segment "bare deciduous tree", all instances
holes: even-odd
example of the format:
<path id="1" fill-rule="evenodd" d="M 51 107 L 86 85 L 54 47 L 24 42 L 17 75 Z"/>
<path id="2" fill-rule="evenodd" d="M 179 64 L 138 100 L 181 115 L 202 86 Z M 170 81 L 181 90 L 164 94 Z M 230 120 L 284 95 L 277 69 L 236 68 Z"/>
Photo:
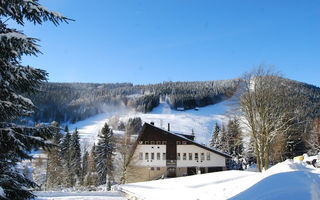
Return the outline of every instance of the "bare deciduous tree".
<path id="1" fill-rule="evenodd" d="M 247 127 L 254 144 L 255 153 L 257 158 L 257 166 L 259 171 L 268 168 L 271 148 L 271 146 L 277 135 L 286 133 L 294 122 L 294 115 L 291 108 L 288 107 L 288 102 L 291 101 L 290 97 L 286 96 L 286 85 L 284 79 L 278 74 L 269 69 L 266 69 L 262 64 L 258 68 L 250 73 L 246 73 L 243 77 L 243 88 L 244 90 L 240 98 L 240 108 L 244 117 L 244 123 Z"/>

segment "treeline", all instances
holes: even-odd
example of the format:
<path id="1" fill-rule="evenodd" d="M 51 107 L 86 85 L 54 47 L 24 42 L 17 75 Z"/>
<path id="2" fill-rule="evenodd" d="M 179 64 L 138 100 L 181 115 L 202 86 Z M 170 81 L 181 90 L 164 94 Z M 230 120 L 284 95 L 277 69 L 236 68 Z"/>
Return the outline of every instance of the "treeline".
<path id="1" fill-rule="evenodd" d="M 86 146 L 80 146 L 79 134 L 76 128 L 70 135 L 67 125 L 63 131 L 57 122 L 51 122 L 51 126 L 55 127 L 51 141 L 55 145 L 44 152 L 47 154 L 46 177 L 45 183 L 40 177 L 37 183 L 46 189 L 78 188 L 93 188 L 99 185 L 106 184 L 107 190 L 110 190 L 111 184 L 114 182 L 120 182 L 125 183 L 126 179 L 126 169 L 130 152 L 131 146 L 134 143 L 131 140 L 131 135 L 135 135 L 142 129 L 142 123 L 140 118 L 131 118 L 124 124 L 122 121 L 124 131 L 124 135 L 114 135 L 111 127 L 106 122 L 98 135 L 98 141 L 93 143 L 92 148 L 88 150 Z M 119 121 L 113 120 L 112 125 L 118 127 Z M 35 176 L 39 176 L 37 173 Z"/>
<path id="2" fill-rule="evenodd" d="M 79 141 L 79 135 L 77 129 L 74 130 L 72 134 L 70 134 L 67 125 L 64 129 L 63 133 L 59 130 L 59 126 L 57 122 L 53 122 L 52 125 L 58 128 L 55 133 L 52 141 L 56 146 L 51 148 L 50 150 L 46 152 L 48 156 L 47 158 L 46 179 L 46 189 L 56 189 L 76 187 L 86 187 L 97 186 L 102 184 L 106 184 L 108 190 L 110 190 L 113 167 L 113 160 L 115 149 L 115 142 L 112 130 L 111 130 L 106 123 L 98 135 L 98 140 L 97 144 L 94 144 L 89 153 L 86 148 L 82 154 Z"/>
<path id="3" fill-rule="evenodd" d="M 230 80 L 195 82 L 166 82 L 157 84 L 141 85 L 134 85 L 130 83 L 101 84 L 85 83 L 43 83 L 38 93 L 29 97 L 37 107 L 33 116 L 33 120 L 37 122 L 42 121 L 56 121 L 60 123 L 67 122 L 73 123 L 84 119 L 99 113 L 105 112 L 111 109 L 118 108 L 116 109 L 124 108 L 134 109 L 141 112 L 149 112 L 160 103 L 160 99 L 165 99 L 173 109 L 180 107 L 184 107 L 184 109 L 191 109 L 195 107 L 199 107 L 217 103 L 232 96 L 236 90 L 239 84 L 239 79 L 234 79 Z"/>

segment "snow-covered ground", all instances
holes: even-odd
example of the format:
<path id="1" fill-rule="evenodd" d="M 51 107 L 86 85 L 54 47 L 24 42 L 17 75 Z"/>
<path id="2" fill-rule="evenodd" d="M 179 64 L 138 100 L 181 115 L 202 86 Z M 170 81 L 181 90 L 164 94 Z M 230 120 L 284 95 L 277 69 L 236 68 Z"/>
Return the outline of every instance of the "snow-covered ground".
<path id="1" fill-rule="evenodd" d="M 228 199 L 237 200 L 276 200 L 280 199 L 301 200 L 301 199 L 316 200 L 320 200 L 320 170 L 308 165 L 304 162 L 300 163 L 295 163 L 291 160 L 287 160 L 272 167 L 268 170 L 264 172 L 234 171 L 236 170 L 219 172 L 183 177 L 136 183 L 128 184 L 115 187 L 131 195 L 132 200 L 135 197 L 142 200 L 174 200 L 178 199 L 189 200 L 224 200 Z M 58 200 L 62 199 L 69 200 L 125 200 L 123 193 L 117 192 L 94 191 L 90 192 L 81 191 L 81 192 L 46 191 L 44 192 L 36 192 L 37 197 L 36 200 Z"/>
<path id="2" fill-rule="evenodd" d="M 128 193 L 141 199 L 150 200 L 164 199 L 168 200 L 172 199 L 197 200 L 213 200 L 225 199 L 244 200 L 252 199 L 261 200 L 268 200 L 289 199 L 293 200 L 304 199 L 316 200 L 320 199 L 320 170 L 300 163 L 293 163 L 290 159 L 274 166 L 265 172 L 261 173 L 244 171 L 226 171 L 185 177 L 175 178 L 146 182 L 127 184 L 120 187 Z"/>
<path id="3" fill-rule="evenodd" d="M 126 198 L 118 192 L 52 192 L 48 191 L 50 192 L 36 192 L 37 198 L 34 200 L 126 200 Z"/>
<path id="4" fill-rule="evenodd" d="M 170 123 L 171 131 L 180 133 L 191 134 L 193 129 L 196 141 L 200 143 L 207 144 L 212 132 L 215 123 L 227 122 L 226 112 L 230 103 L 230 100 L 227 100 L 217 104 L 204 107 L 200 107 L 198 111 L 194 110 L 178 111 L 171 109 L 168 104 L 164 103 L 160 103 L 158 107 L 154 108 L 151 113 L 143 113 L 125 110 L 121 110 L 118 112 L 114 111 L 97 115 L 89 118 L 85 120 L 69 125 L 69 130 L 74 130 L 72 129 L 78 128 L 79 133 L 82 144 L 87 145 L 91 145 L 97 138 L 97 136 L 104 124 L 112 115 L 117 114 L 119 117 L 119 119 L 125 122 L 130 118 L 137 117 L 141 117 L 143 122 L 154 122 L 156 126 L 161 127 L 166 129 L 168 123 Z"/>

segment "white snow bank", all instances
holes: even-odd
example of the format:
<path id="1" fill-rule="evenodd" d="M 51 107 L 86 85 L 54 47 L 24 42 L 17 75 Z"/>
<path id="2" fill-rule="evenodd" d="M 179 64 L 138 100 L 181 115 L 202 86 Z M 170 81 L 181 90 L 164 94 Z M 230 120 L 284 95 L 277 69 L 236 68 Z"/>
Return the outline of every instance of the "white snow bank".
<path id="1" fill-rule="evenodd" d="M 232 200 L 270 200 L 287 199 L 294 200 L 309 199 L 316 200 L 320 199 L 320 181 L 319 174 L 317 174 L 305 171 L 291 171 L 287 172 L 278 173 L 268 176 L 247 190 L 232 198 Z"/>
<path id="2" fill-rule="evenodd" d="M 134 194 L 147 200 L 160 199 L 180 199 L 189 200 L 202 199 L 200 200 L 213 199 L 217 200 L 227 199 L 242 200 L 255 199 L 273 200 L 282 199 L 320 199 L 320 171 L 303 163 L 293 163 L 291 159 L 274 166 L 263 173 L 243 171 L 227 171 L 211 173 L 199 175 L 146 182 L 128 184 L 121 186 L 122 190 Z"/>
<path id="3" fill-rule="evenodd" d="M 285 172 L 302 171 L 307 171 L 312 172 L 312 171 L 316 172 L 316 169 L 310 165 L 308 165 L 304 162 L 300 163 L 295 163 L 290 159 L 289 159 L 285 161 L 277 164 L 273 166 L 266 171 L 265 170 L 264 175 L 268 176 L 279 173 Z"/>

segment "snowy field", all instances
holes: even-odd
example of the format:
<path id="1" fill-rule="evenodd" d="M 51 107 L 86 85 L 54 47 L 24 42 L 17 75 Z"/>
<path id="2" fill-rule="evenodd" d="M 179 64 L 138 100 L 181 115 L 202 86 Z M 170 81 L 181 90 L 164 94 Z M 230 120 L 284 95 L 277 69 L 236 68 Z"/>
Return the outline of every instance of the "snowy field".
<path id="1" fill-rule="evenodd" d="M 71 131 L 77 127 L 78 129 L 82 145 L 83 144 L 89 146 L 97 139 L 97 135 L 103 126 L 105 122 L 107 122 L 110 117 L 115 114 L 119 116 L 120 120 L 126 122 L 130 118 L 137 117 L 141 117 L 142 121 L 150 123 L 151 121 L 155 123 L 156 126 L 161 127 L 167 129 L 167 124 L 170 123 L 171 131 L 180 133 L 191 134 L 193 129 L 195 136 L 195 140 L 200 143 L 207 144 L 208 140 L 211 136 L 212 131 L 215 123 L 227 122 L 226 112 L 230 103 L 230 100 L 227 100 L 217 104 L 204 107 L 200 107 L 198 111 L 194 110 L 178 111 L 170 109 L 169 105 L 165 103 L 160 103 L 159 107 L 155 107 L 151 113 L 143 113 L 125 110 L 115 111 L 110 112 L 101 114 L 94 116 L 82 121 L 69 125 L 69 129 Z"/>
<path id="2" fill-rule="evenodd" d="M 35 200 L 126 200 L 126 198 L 118 192 L 38 192 L 34 193 L 38 196 Z"/>
<path id="3" fill-rule="evenodd" d="M 150 200 L 167 200 L 171 199 L 198 200 L 223 200 L 227 199 L 240 200 L 277 200 L 282 199 L 299 200 L 303 199 L 320 200 L 320 170 L 301 164 L 294 163 L 289 160 L 274 166 L 265 172 L 261 173 L 256 172 L 238 171 L 228 171 L 189 176 L 185 177 L 167 179 L 147 182 L 128 184 L 120 187 L 128 193 L 141 199 Z"/>

